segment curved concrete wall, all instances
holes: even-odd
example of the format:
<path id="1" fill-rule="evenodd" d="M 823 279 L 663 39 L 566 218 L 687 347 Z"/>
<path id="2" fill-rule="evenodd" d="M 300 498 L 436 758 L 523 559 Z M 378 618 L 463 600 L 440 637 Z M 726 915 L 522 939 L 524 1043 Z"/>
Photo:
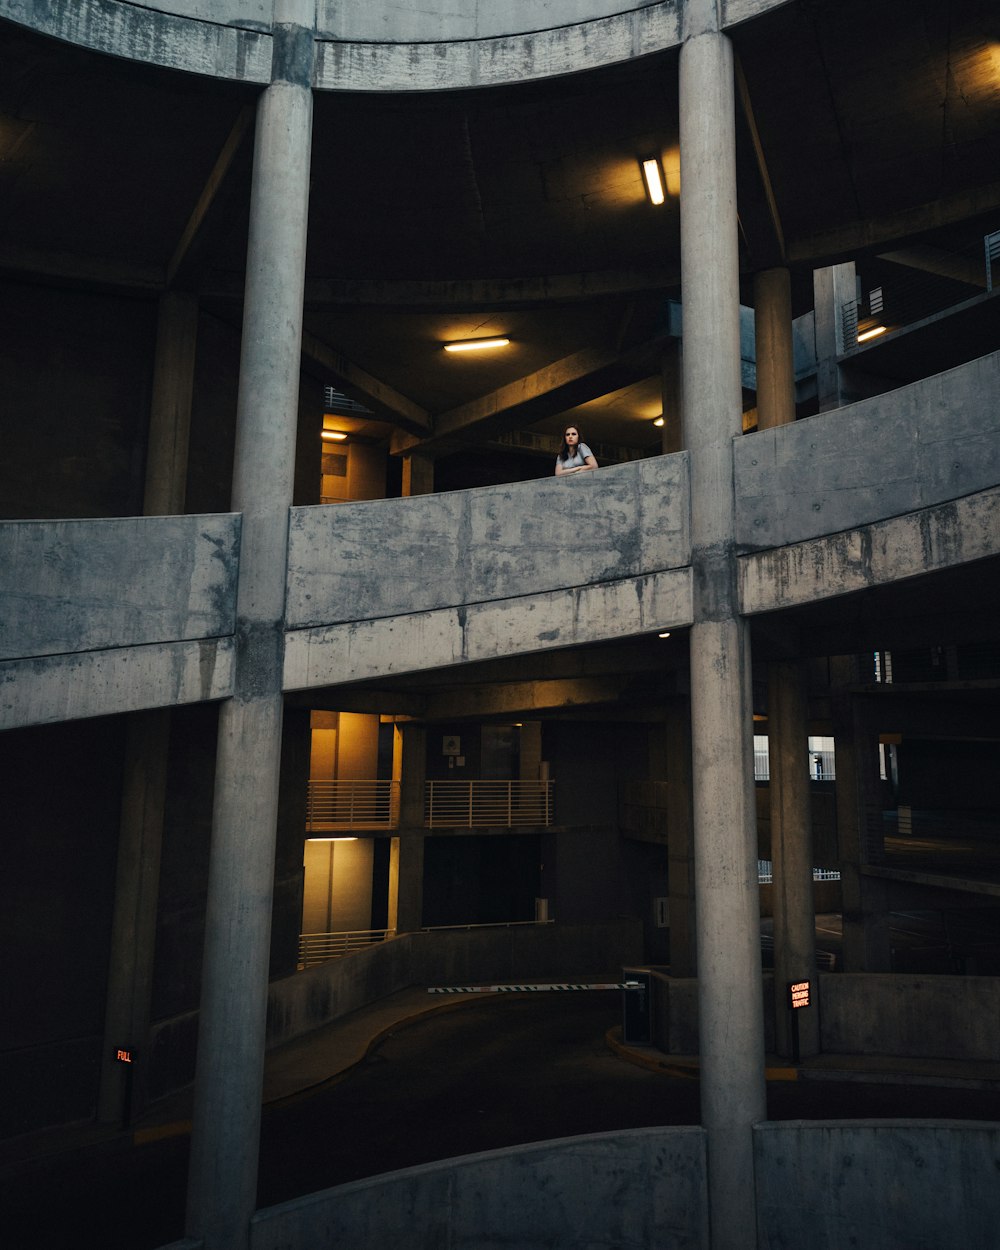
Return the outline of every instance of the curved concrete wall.
<path id="1" fill-rule="evenodd" d="M 377 1250 L 391 1243 L 400 1250 L 480 1250 L 484 1246 L 516 1246 L 520 1250 L 575 1250 L 579 1247 L 661 1247 L 665 1250 L 708 1250 L 704 1130 L 696 1127 L 673 1127 L 589 1135 L 482 1153 L 396 1172 L 313 1194 L 257 1213 L 251 1223 L 250 1250 L 332 1250 L 336 1247 Z M 849 1245 L 872 1250 L 936 1250 L 954 1246 L 993 1247 L 1000 1213 L 1000 1187 L 994 1182 L 1000 1162 L 1000 1125 L 986 1122 L 841 1120 L 824 1122 L 765 1122 L 753 1126 L 754 1180 L 757 1193 L 757 1246 L 762 1250 L 840 1250 Z"/>
<path id="2" fill-rule="evenodd" d="M 315 87 L 328 90 L 425 91 L 505 84 L 571 73 L 644 56 L 680 44 L 683 0 L 519 0 L 470 0 L 461 6 L 442 0 L 318 0 L 315 33 L 319 42 Z M 0 16 L 67 42 L 124 58 L 221 78 L 265 84 L 270 79 L 273 0 L 166 0 L 141 4 L 125 0 L 51 0 L 43 6 L 27 0 L 0 0 Z M 792 0 L 725 0 L 722 10 L 723 27 L 737 25 Z"/>
<path id="3" fill-rule="evenodd" d="M 291 629 L 480 603 L 612 581 L 684 566 L 690 562 L 688 507 L 689 455 L 682 453 L 609 468 L 596 473 L 424 496 L 359 503 L 344 507 L 300 507 L 291 511 L 286 622 Z"/>
<path id="4" fill-rule="evenodd" d="M 401 1250 L 480 1250 L 487 1246 L 537 1250 L 555 1247 L 659 1247 L 665 1250 L 708 1250 L 708 1217 L 704 1130 L 695 1127 L 645 1129 L 575 1137 L 482 1153 L 408 1169 L 332 1189 L 256 1213 L 251 1223 L 250 1250 L 289 1250 L 290 1246 L 322 1250 L 350 1246 L 354 1250 L 384 1250 L 389 1244 Z"/>

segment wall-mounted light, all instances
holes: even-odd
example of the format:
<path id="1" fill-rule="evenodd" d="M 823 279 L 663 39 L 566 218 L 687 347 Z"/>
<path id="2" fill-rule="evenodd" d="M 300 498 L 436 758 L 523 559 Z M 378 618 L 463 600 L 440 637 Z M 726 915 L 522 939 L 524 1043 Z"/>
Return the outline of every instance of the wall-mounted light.
<path id="1" fill-rule="evenodd" d="M 444 350 L 450 352 L 460 352 L 490 349 L 503 347 L 509 345 L 510 340 L 506 337 L 489 338 L 457 341 L 444 344 Z"/>
<path id="2" fill-rule="evenodd" d="M 659 639 L 665 639 L 671 637 L 671 631 L 665 631 L 658 634 Z"/>
<path id="3" fill-rule="evenodd" d="M 665 420 L 663 414 L 652 421 L 653 425 L 658 428 L 662 428 L 665 424 Z"/>
<path id="4" fill-rule="evenodd" d="M 647 195 L 652 205 L 661 205 L 665 202 L 664 179 L 659 159 L 655 157 L 643 158 L 640 163 Z"/>
<path id="5" fill-rule="evenodd" d="M 857 342 L 860 343 L 884 334 L 888 330 L 885 325 L 878 325 L 857 334 Z"/>
<path id="6" fill-rule="evenodd" d="M 348 437 L 347 433 L 341 431 L 329 430 L 325 429 L 321 431 L 321 439 L 327 441 L 338 442 L 342 442 L 346 441 Z"/>
<path id="7" fill-rule="evenodd" d="M 306 839 L 306 841 L 313 842 L 354 842 L 359 839 L 354 836 L 333 836 L 329 837 L 311 837 Z"/>

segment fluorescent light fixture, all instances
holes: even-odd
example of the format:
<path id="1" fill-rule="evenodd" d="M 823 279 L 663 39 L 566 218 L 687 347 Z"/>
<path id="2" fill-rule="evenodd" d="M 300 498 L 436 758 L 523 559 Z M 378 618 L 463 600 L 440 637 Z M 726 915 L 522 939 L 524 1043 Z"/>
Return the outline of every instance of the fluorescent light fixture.
<path id="1" fill-rule="evenodd" d="M 664 182 L 660 167 L 659 161 L 655 156 L 641 160 L 641 166 L 647 194 L 650 201 L 653 205 L 662 205 L 665 199 Z"/>
<path id="2" fill-rule="evenodd" d="M 326 441 L 341 442 L 346 441 L 348 437 L 347 433 L 340 431 L 322 429 L 320 438 Z"/>
<path id="3" fill-rule="evenodd" d="M 662 428 L 664 426 L 665 422 L 663 415 L 661 415 L 653 420 L 653 425 L 658 428 Z"/>
<path id="4" fill-rule="evenodd" d="M 452 342 L 444 344 L 444 351 L 455 352 L 471 351 L 498 348 L 509 345 L 510 341 L 508 337 L 496 337 Z"/>
<path id="5" fill-rule="evenodd" d="M 313 842 L 353 842 L 359 839 L 354 836 L 332 836 L 328 837 L 311 837 L 306 839 L 306 841 Z"/>
<path id="6" fill-rule="evenodd" d="M 878 336 L 885 333 L 888 328 L 884 325 L 879 325 L 862 332 L 857 335 L 857 342 L 860 343 Z"/>
<path id="7" fill-rule="evenodd" d="M 666 631 L 658 634 L 658 638 L 665 639 L 671 637 L 671 631 Z"/>

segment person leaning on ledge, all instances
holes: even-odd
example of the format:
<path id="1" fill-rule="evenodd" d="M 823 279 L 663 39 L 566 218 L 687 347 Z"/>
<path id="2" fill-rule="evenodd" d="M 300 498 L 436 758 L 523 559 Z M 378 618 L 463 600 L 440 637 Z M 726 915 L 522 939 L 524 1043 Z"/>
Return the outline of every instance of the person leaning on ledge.
<path id="1" fill-rule="evenodd" d="M 598 464 L 589 446 L 581 441 L 579 432 L 575 426 L 569 426 L 564 432 L 562 448 L 555 462 L 555 475 L 558 476 L 596 469 Z"/>

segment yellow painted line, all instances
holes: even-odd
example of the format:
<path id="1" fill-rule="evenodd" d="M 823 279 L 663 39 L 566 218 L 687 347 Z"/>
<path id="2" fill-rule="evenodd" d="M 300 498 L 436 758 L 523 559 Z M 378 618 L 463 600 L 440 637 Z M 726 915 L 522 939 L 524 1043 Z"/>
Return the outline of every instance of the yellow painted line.
<path id="1" fill-rule="evenodd" d="M 797 1081 L 799 1078 L 799 1071 L 797 1068 L 781 1067 L 774 1067 L 772 1068 L 765 1068 L 765 1077 L 766 1081 Z"/>

